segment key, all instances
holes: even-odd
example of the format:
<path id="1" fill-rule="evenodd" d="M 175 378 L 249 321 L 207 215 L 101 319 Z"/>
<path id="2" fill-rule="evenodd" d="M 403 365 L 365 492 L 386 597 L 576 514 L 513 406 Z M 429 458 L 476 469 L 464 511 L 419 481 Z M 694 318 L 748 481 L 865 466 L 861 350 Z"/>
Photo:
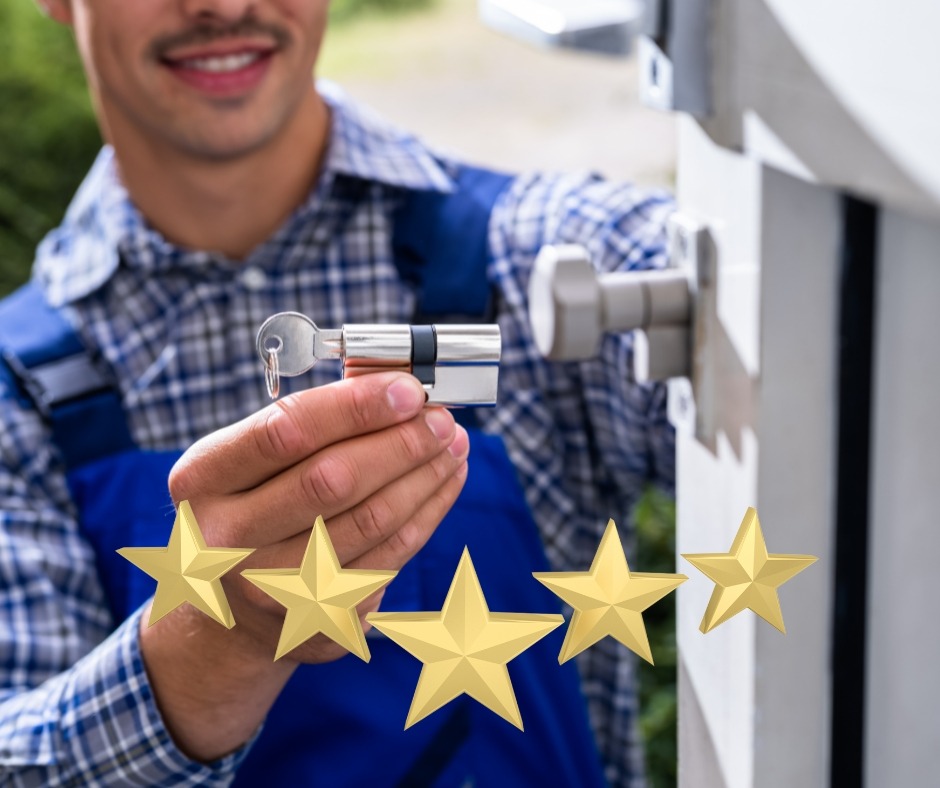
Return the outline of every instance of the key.
<path id="1" fill-rule="evenodd" d="M 500 326 L 474 324 L 462 325 L 348 324 L 339 329 L 322 330 L 307 316 L 294 312 L 284 312 L 268 318 L 258 331 L 257 350 L 265 366 L 265 378 L 269 395 L 274 399 L 278 397 L 281 376 L 293 377 L 308 371 L 321 359 L 338 359 L 342 361 L 344 378 L 385 370 L 398 369 L 414 374 L 426 389 L 429 403 L 451 406 L 492 406 L 496 404 L 501 343 Z"/>

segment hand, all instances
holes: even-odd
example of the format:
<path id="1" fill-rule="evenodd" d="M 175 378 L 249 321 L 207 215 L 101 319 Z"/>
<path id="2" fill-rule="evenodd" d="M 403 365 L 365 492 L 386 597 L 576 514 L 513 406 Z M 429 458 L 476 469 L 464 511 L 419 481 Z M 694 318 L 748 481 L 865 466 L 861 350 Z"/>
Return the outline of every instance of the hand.
<path id="1" fill-rule="evenodd" d="M 424 392 L 417 380 L 404 374 L 389 373 L 361 377 L 289 396 L 240 423 L 214 433 L 191 447 L 175 466 L 168 480 L 173 501 L 189 500 L 209 546 L 256 547 L 256 552 L 223 580 L 241 637 L 250 635 L 271 659 L 283 620 L 284 608 L 239 575 L 241 569 L 298 567 L 317 515 L 323 515 L 339 560 L 344 567 L 397 570 L 421 548 L 456 499 L 465 480 L 468 440 L 446 409 L 424 408 Z M 346 651 L 320 636 L 285 657 L 300 662 L 318 662 L 342 656 Z M 379 593 L 362 605 L 361 615 L 378 607 Z"/>
<path id="2" fill-rule="evenodd" d="M 199 690 L 214 697 L 213 721 L 224 719 L 218 707 L 219 689 L 238 687 L 240 693 L 250 683 L 256 697 L 242 699 L 233 709 L 249 721 L 258 715 L 245 714 L 253 702 L 262 718 L 297 662 L 320 662 L 340 657 L 346 652 L 320 635 L 271 664 L 285 613 L 281 606 L 238 574 L 244 568 L 297 568 L 317 515 L 323 515 L 339 560 L 344 567 L 398 570 L 422 547 L 456 499 L 466 478 L 469 438 L 444 408 L 424 408 L 424 392 L 417 379 L 402 373 L 380 373 L 350 379 L 292 395 L 236 424 L 212 434 L 190 448 L 172 470 L 168 486 L 175 502 L 188 499 L 209 547 L 256 547 L 254 554 L 222 579 L 237 625 L 230 632 L 185 605 L 152 628 L 142 627 L 141 641 L 147 667 L 165 718 L 178 717 L 174 735 L 192 745 L 192 734 L 211 737 L 207 745 L 188 749 L 205 758 L 221 755 L 214 739 L 192 717 L 194 704 L 182 696 L 193 691 L 194 681 L 220 685 L 211 694 L 205 685 Z M 380 595 L 375 595 L 358 608 L 360 617 L 377 608 Z M 246 739 L 254 727 L 241 726 L 228 751 Z"/>

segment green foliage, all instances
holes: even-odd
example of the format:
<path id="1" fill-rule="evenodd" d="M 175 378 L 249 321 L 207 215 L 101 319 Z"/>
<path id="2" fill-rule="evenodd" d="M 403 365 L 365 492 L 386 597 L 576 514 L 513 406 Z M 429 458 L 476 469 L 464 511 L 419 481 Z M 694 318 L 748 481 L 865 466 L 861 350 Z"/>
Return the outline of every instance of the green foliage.
<path id="1" fill-rule="evenodd" d="M 675 593 L 672 593 L 643 613 L 655 666 L 640 660 L 640 726 L 645 744 L 648 784 L 653 788 L 668 788 L 677 784 L 677 705 L 676 686 L 677 652 L 675 633 Z M 638 542 L 636 559 L 629 562 L 637 571 L 665 573 L 675 573 L 675 502 L 658 490 L 650 488 L 638 504 L 636 515 Z"/>
<path id="2" fill-rule="evenodd" d="M 436 3 L 436 0 L 331 0 L 330 15 L 333 21 L 342 22 L 367 12 L 395 12 L 429 8 Z"/>
<path id="3" fill-rule="evenodd" d="M 0 293 L 8 292 L 27 278 L 36 243 L 59 221 L 68 202 L 91 163 L 101 143 L 70 32 L 39 14 L 32 0 L 5 0 L 0 6 L 0 102 Z"/>

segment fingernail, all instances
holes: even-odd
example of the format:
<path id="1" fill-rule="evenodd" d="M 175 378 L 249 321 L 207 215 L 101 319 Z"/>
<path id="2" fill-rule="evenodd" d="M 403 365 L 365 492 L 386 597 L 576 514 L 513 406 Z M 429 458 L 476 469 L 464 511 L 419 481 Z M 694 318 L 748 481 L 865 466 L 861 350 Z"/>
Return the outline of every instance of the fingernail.
<path id="1" fill-rule="evenodd" d="M 453 457 L 458 459 L 466 455 L 469 450 L 469 438 L 465 429 L 457 424 L 456 434 L 452 442 L 448 447 L 448 450 Z"/>
<path id="2" fill-rule="evenodd" d="M 401 413 L 413 413 L 423 406 L 425 401 L 424 390 L 417 381 L 411 381 L 406 378 L 400 378 L 391 383 L 387 390 L 388 400 L 393 409 Z"/>
<path id="3" fill-rule="evenodd" d="M 438 407 L 428 408 L 425 417 L 426 421 L 433 434 L 440 440 L 444 440 L 448 438 L 453 434 L 454 426 L 454 420 L 450 413 L 443 408 Z"/>

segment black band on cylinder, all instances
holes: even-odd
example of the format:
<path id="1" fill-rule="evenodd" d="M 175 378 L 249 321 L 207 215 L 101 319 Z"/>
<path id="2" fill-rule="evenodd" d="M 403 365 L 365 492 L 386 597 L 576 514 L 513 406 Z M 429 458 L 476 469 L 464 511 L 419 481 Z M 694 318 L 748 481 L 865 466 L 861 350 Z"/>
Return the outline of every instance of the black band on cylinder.
<path id="1" fill-rule="evenodd" d="M 434 369 L 437 359 L 437 348 L 436 335 L 432 325 L 411 325 L 412 349 L 412 373 L 423 385 L 433 385 L 435 381 L 435 374 Z"/>

